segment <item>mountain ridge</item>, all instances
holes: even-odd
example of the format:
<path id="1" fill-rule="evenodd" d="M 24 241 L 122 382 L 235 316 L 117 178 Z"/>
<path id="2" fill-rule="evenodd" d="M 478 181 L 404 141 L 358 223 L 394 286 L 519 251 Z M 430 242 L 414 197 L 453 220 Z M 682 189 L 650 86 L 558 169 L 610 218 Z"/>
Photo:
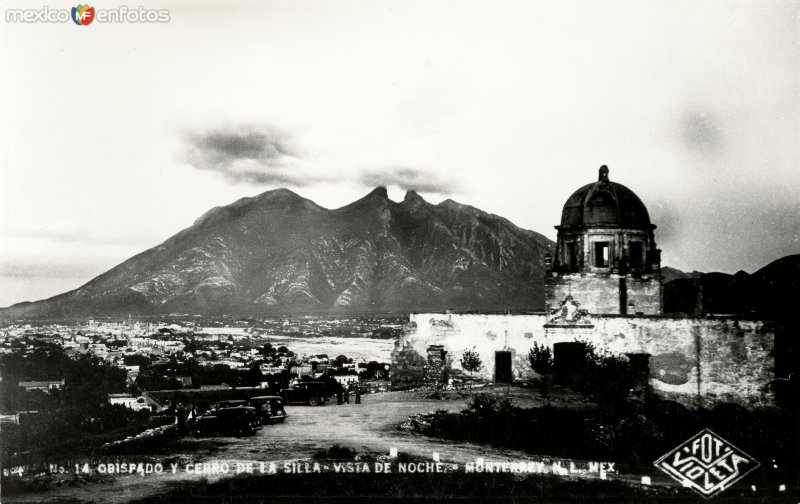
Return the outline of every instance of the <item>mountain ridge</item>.
<path id="1" fill-rule="evenodd" d="M 3 317 L 135 314 L 180 312 L 206 314 L 292 312 L 334 313 L 439 310 L 451 307 L 478 310 L 519 309 L 538 310 L 543 306 L 543 257 L 555 245 L 543 235 L 517 227 L 507 219 L 449 200 L 434 206 L 412 190 L 399 203 L 390 200 L 385 187 L 378 187 L 354 202 L 329 210 L 287 189 L 272 190 L 206 211 L 189 226 L 161 243 L 130 258 L 74 290 L 43 300 L 16 304 L 2 310 Z"/>
<path id="2" fill-rule="evenodd" d="M 714 272 L 703 273 L 693 272 L 689 274 L 677 270 L 671 275 L 673 280 L 664 282 L 664 312 L 670 314 L 723 314 L 750 318 L 781 319 L 799 318 L 800 314 L 797 309 L 800 304 L 800 254 L 784 256 L 775 260 L 751 274 L 740 270 L 733 274 Z"/>

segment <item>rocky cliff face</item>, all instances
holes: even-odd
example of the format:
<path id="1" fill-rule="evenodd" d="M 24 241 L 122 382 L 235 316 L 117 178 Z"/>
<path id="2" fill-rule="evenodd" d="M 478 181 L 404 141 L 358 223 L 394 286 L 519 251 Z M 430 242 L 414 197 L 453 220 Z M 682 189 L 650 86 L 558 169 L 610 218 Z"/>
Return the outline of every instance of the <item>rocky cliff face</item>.
<path id="1" fill-rule="evenodd" d="M 390 201 L 384 188 L 377 188 L 359 201 L 330 211 L 288 190 L 279 189 L 210 210 L 189 227 L 158 246 L 133 257 L 77 289 L 46 300 L 16 305 L 6 310 L 4 316 L 52 316 L 179 312 L 197 314 L 351 313 L 455 309 L 460 310 L 541 310 L 543 306 L 543 255 L 554 247 L 552 242 L 540 234 L 518 228 L 507 220 L 449 200 L 433 206 L 411 191 L 401 203 Z"/>

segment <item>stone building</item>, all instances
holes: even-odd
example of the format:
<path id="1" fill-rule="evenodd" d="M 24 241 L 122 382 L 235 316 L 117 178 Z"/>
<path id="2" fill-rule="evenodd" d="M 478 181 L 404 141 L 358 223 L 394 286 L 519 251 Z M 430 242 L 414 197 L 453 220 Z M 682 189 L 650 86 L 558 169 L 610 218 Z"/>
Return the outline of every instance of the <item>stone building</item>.
<path id="1" fill-rule="evenodd" d="M 568 295 L 580 301 L 582 308 L 594 314 L 661 314 L 663 308 L 660 269 L 660 251 L 656 245 L 654 234 L 656 226 L 651 223 L 647 209 L 640 199 L 628 188 L 609 179 L 609 170 L 605 165 L 600 168 L 597 182 L 585 185 L 573 193 L 564 205 L 560 225 L 555 227 L 558 231 L 555 256 L 546 258 L 546 308 L 550 311 L 556 310 Z"/>
<path id="2" fill-rule="evenodd" d="M 502 315 L 489 314 L 419 313 L 410 315 L 410 320 L 392 355 L 392 382 L 398 386 L 407 386 L 425 374 L 426 357 L 432 348 L 447 352 L 456 363 L 465 350 L 475 348 L 484 364 L 481 376 L 498 383 L 535 377 L 527 361 L 527 352 L 536 343 L 552 348 L 557 365 L 562 364 L 568 348 L 577 341 L 589 341 L 597 348 L 620 354 L 646 354 L 650 389 L 656 396 L 677 401 L 689 407 L 711 407 L 722 402 L 733 402 L 750 407 L 775 405 L 775 396 L 771 384 L 775 379 L 775 332 L 772 322 L 731 317 L 684 317 L 663 315 L 660 254 L 655 241 L 655 228 L 644 204 L 629 188 L 609 180 L 609 169 L 603 165 L 596 182 L 583 186 L 571 195 L 564 206 L 554 256 L 545 256 L 546 274 L 545 311 Z"/>

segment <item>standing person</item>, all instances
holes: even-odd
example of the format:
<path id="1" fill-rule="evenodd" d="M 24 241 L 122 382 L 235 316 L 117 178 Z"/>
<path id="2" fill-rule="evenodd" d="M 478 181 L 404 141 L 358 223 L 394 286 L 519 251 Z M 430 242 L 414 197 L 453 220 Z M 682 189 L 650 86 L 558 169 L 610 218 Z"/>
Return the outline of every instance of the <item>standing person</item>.
<path id="1" fill-rule="evenodd" d="M 187 411 L 183 404 L 179 403 L 176 409 L 176 414 L 178 434 L 183 436 L 187 431 Z"/>
<path id="2" fill-rule="evenodd" d="M 349 400 L 350 390 L 349 385 L 348 387 L 344 392 L 344 402 L 347 404 L 349 404 Z"/>
<path id="3" fill-rule="evenodd" d="M 355 389 L 355 403 L 357 404 L 361 404 L 361 390 L 360 386 L 356 386 Z"/>
<path id="4" fill-rule="evenodd" d="M 343 404 L 343 387 L 341 383 L 337 383 L 336 393 L 337 399 L 337 404 L 339 405 Z"/>

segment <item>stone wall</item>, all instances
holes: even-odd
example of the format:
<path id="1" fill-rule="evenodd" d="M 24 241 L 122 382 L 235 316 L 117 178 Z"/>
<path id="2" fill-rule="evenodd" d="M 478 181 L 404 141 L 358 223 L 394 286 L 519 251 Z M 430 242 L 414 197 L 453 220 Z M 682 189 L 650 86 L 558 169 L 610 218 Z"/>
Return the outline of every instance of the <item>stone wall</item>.
<path id="1" fill-rule="evenodd" d="M 464 350 L 475 347 L 485 365 L 480 374 L 484 379 L 493 379 L 495 351 L 511 351 L 514 378 L 518 380 L 534 377 L 527 361 L 527 353 L 535 341 L 550 347 L 555 343 L 585 339 L 616 353 L 650 353 L 650 385 L 656 395 L 693 407 L 710 407 L 723 402 L 735 402 L 749 407 L 774 405 L 774 394 L 769 384 L 774 378 L 774 331 L 770 323 L 730 318 L 678 318 L 657 316 L 589 316 L 585 326 L 575 327 L 546 325 L 546 314 L 495 315 L 485 314 L 429 314 L 413 314 L 398 347 L 408 353 L 412 349 L 422 358 L 430 345 L 443 345 L 457 363 Z M 403 372 L 396 362 L 393 352 L 393 369 Z"/>
<path id="2" fill-rule="evenodd" d="M 425 383 L 431 385 L 446 384 L 449 376 L 449 369 L 447 357 L 447 352 L 442 345 L 431 345 L 426 349 L 427 361 L 425 366 L 424 379 Z"/>
<path id="3" fill-rule="evenodd" d="M 636 278 L 629 276 L 626 279 L 627 289 L 628 315 L 634 315 L 639 313 L 647 315 L 659 315 L 663 313 L 662 294 L 662 286 L 660 280 L 652 278 Z"/>
<path id="4" fill-rule="evenodd" d="M 397 388 L 403 388 L 416 385 L 424 381 L 425 373 L 426 358 L 416 350 L 414 346 L 407 341 L 397 340 L 395 347 L 391 354 L 391 378 L 393 386 Z"/>
<path id="5" fill-rule="evenodd" d="M 637 313 L 648 315 L 657 315 L 662 313 L 661 298 L 661 285 L 659 279 L 651 277 L 639 279 L 629 276 L 615 274 L 595 273 L 576 273 L 574 274 L 564 274 L 554 277 L 546 277 L 546 310 L 552 311 L 558 308 L 568 295 L 572 295 L 574 299 L 581 303 L 581 308 L 591 313 L 614 314 L 620 314 L 620 280 L 624 279 L 626 285 L 627 305 L 634 304 L 628 307 L 628 314 L 633 315 Z"/>

